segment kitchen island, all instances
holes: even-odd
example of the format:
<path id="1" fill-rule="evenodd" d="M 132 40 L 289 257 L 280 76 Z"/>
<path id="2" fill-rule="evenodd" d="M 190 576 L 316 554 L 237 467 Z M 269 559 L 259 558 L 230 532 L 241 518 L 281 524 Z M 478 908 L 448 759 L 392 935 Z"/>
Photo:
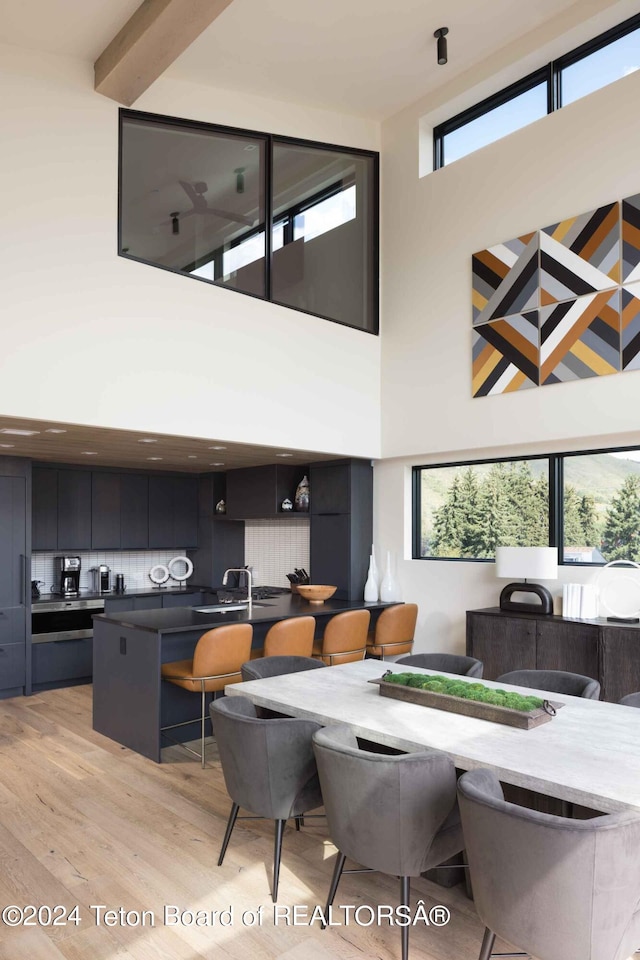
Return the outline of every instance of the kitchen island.
<path id="1" fill-rule="evenodd" d="M 322 604 L 309 603 L 297 595 L 286 594 L 269 600 L 253 602 L 250 614 L 247 607 L 204 613 L 193 607 L 129 611 L 110 615 L 105 614 L 94 617 L 93 665 L 93 726 L 95 730 L 157 762 L 161 762 L 162 735 L 161 727 L 186 721 L 197 716 L 200 698 L 174 685 L 161 682 L 162 663 L 191 658 L 198 640 L 207 630 L 229 623 L 251 623 L 254 631 L 253 649 L 261 649 L 268 629 L 279 620 L 310 615 L 316 618 L 316 636 L 321 636 L 327 621 L 336 614 L 346 610 L 369 609 L 374 623 L 380 611 L 391 604 L 329 599 Z M 199 720 L 192 724 L 172 730 L 171 737 L 189 740 L 198 738 Z"/>

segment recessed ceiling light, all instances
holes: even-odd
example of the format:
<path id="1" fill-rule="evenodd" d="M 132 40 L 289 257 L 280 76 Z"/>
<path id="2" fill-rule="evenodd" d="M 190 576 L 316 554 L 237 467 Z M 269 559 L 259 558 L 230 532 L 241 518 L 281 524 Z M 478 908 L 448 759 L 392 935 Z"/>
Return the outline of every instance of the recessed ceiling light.
<path id="1" fill-rule="evenodd" d="M 224 462 L 214 462 L 209 464 L 211 466 L 217 467 L 225 465 Z"/>
<path id="2" fill-rule="evenodd" d="M 159 461 L 163 459 L 162 457 L 147 457 L 146 459 L 149 461 Z"/>
<path id="3" fill-rule="evenodd" d="M 0 443 L 0 448 L 14 448 L 15 446 L 15 444 L 9 443 Z"/>
<path id="4" fill-rule="evenodd" d="M 20 436 L 32 436 L 36 435 L 41 432 L 37 430 L 30 430 L 15 428 L 1 428 L 0 433 L 9 435 Z"/>
<path id="5" fill-rule="evenodd" d="M 249 152 L 254 151 L 258 148 L 256 144 L 247 144 L 244 148 L 245 151 Z"/>
<path id="6" fill-rule="evenodd" d="M 47 428 L 44 433 L 55 434 L 63 434 L 67 432 L 67 430 L 66 429 L 56 428 Z"/>
<path id="7" fill-rule="evenodd" d="M 226 446 L 219 445 L 209 447 L 210 451 L 211 450 L 219 451 L 228 449 L 226 447 Z"/>
<path id="8" fill-rule="evenodd" d="M 293 457 L 293 453 L 279 453 L 275 455 L 282 458 L 289 458 Z"/>
<path id="9" fill-rule="evenodd" d="M 197 455 L 188 455 L 187 459 L 197 459 Z"/>
<path id="10" fill-rule="evenodd" d="M 85 455 L 90 456 L 97 455 L 97 452 L 95 451 L 82 451 L 82 454 Z"/>
<path id="11" fill-rule="evenodd" d="M 154 443 L 158 443 L 157 439 L 153 438 L 143 438 L 138 440 L 139 443 L 148 443 L 146 444 Z"/>

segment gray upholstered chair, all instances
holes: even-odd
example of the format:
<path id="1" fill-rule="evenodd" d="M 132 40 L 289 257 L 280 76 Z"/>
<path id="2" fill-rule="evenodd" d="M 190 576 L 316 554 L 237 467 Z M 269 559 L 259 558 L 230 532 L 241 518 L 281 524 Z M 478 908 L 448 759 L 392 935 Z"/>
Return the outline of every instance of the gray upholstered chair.
<path id="1" fill-rule="evenodd" d="M 311 738 L 321 725 L 313 721 L 295 718 L 258 719 L 255 706 L 246 698 L 235 696 L 220 699 L 210 704 L 211 720 L 218 747 L 226 788 L 233 802 L 217 865 L 222 865 L 228 844 L 241 806 L 256 818 L 274 819 L 275 823 L 274 861 L 272 895 L 274 903 L 277 898 L 283 831 L 287 819 L 295 817 L 297 829 L 301 815 L 322 805 L 322 801 Z"/>
<path id="2" fill-rule="evenodd" d="M 499 682 L 583 698 L 598 700 L 600 695 L 600 684 L 592 678 L 569 672 L 554 670 L 543 670 L 525 669 L 508 672 L 495 679 Z"/>
<path id="3" fill-rule="evenodd" d="M 360 749 L 349 724 L 337 724 L 318 730 L 313 736 L 313 743 L 331 838 L 339 850 L 325 910 L 326 917 L 334 899 L 347 857 L 366 868 L 399 877 L 401 881 L 401 904 L 409 905 L 410 879 L 441 864 L 463 850 L 464 845 L 456 801 L 456 775 L 453 762 L 445 753 L 432 750 L 394 756 L 371 753 Z M 409 927 L 401 928 L 403 960 L 407 959 Z"/>
<path id="4" fill-rule="evenodd" d="M 412 666 L 454 674 L 479 678 L 483 677 L 483 662 L 475 658 L 468 656 L 443 653 L 423 653 L 404 657 L 396 660 L 396 664 Z"/>
<path id="5" fill-rule="evenodd" d="M 261 679 L 319 668 L 326 666 L 324 662 L 313 658 L 289 655 L 271 656 L 248 661 L 241 666 L 242 681 L 247 681 Z"/>
<path id="6" fill-rule="evenodd" d="M 458 783 L 458 795 L 476 910 L 486 929 L 478 960 L 489 960 L 496 934 L 539 960 L 626 960 L 640 944 L 640 813 L 625 812 L 586 820 L 569 820 L 505 802 L 498 778 L 489 769 L 477 769 L 463 774 Z"/>
<path id="7" fill-rule="evenodd" d="M 633 707 L 640 708 L 640 692 L 635 692 L 622 697 L 618 702 L 619 704 Z"/>

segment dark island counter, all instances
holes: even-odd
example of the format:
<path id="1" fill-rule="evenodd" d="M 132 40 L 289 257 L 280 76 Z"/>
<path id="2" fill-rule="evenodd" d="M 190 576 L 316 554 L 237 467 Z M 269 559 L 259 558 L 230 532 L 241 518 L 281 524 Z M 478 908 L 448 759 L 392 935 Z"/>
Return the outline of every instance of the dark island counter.
<path id="1" fill-rule="evenodd" d="M 200 698 L 161 680 L 161 663 L 191 658 L 197 642 L 206 630 L 230 623 L 251 623 L 254 629 L 253 648 L 262 648 L 268 628 L 278 620 L 310 615 L 316 618 L 316 636 L 321 636 L 326 622 L 334 615 L 345 610 L 370 609 L 374 623 L 381 610 L 391 604 L 341 601 L 332 599 L 320 604 L 309 603 L 297 595 L 286 594 L 268 600 L 253 602 L 250 616 L 247 608 L 204 614 L 191 607 L 129 611 L 110 616 L 105 614 L 94 616 L 93 666 L 93 726 L 95 730 L 157 762 L 161 762 L 161 747 L 169 744 L 162 741 L 161 727 L 190 720 L 198 716 Z M 171 737 L 188 740 L 198 738 L 199 720 L 192 725 L 172 730 Z"/>

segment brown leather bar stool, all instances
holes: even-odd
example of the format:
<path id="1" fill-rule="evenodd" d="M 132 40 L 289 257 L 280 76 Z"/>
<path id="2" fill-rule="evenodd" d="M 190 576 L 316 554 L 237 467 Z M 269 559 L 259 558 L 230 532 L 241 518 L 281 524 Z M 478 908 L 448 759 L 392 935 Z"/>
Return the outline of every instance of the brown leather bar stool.
<path id="1" fill-rule="evenodd" d="M 411 653 L 413 644 L 418 611 L 417 605 L 412 603 L 398 605 L 384 609 L 377 620 L 374 633 L 369 635 L 367 639 L 367 655 L 384 660 L 387 655 L 397 655 Z"/>
<path id="2" fill-rule="evenodd" d="M 253 628 L 251 624 L 230 624 L 211 629 L 203 634 L 198 641 L 194 653 L 193 660 L 183 660 L 163 664 L 161 670 L 162 678 L 186 690 L 201 694 L 201 716 L 192 720 L 161 727 L 162 731 L 190 724 L 199 719 L 201 723 L 201 754 L 181 744 L 185 750 L 201 758 L 201 766 L 205 768 L 205 742 L 206 694 L 223 690 L 226 685 L 242 681 L 241 666 L 250 656 Z"/>
<path id="3" fill-rule="evenodd" d="M 311 657 L 313 648 L 314 637 L 316 622 L 313 616 L 305 616 L 286 619 L 275 623 L 269 630 L 265 638 L 263 656 L 296 656 Z"/>
<path id="4" fill-rule="evenodd" d="M 370 619 L 370 612 L 366 610 L 351 610 L 333 616 L 326 625 L 323 638 L 314 642 L 313 655 L 316 659 L 320 659 L 328 666 L 360 660 L 364 659 L 366 649 L 367 635 Z"/>

